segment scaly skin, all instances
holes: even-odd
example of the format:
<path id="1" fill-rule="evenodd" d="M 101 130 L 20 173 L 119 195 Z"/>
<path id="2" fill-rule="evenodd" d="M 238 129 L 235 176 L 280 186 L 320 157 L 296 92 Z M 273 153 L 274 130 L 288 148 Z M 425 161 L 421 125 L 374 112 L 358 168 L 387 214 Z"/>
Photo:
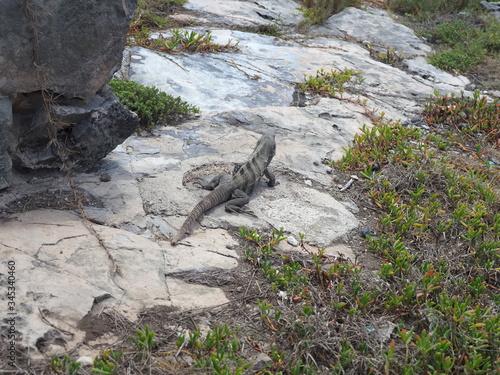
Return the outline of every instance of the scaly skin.
<path id="1" fill-rule="evenodd" d="M 183 236 L 187 233 L 194 223 L 200 216 L 210 209 L 220 204 L 229 200 L 236 191 L 242 192 L 248 195 L 254 191 L 263 175 L 270 178 L 268 185 L 273 187 L 275 182 L 274 177 L 266 170 L 275 154 L 276 148 L 274 130 L 267 130 L 258 141 L 257 144 L 248 161 L 239 167 L 233 177 L 228 181 L 219 185 L 196 205 L 186 219 L 179 231 L 171 241 L 171 245 L 175 246 Z"/>

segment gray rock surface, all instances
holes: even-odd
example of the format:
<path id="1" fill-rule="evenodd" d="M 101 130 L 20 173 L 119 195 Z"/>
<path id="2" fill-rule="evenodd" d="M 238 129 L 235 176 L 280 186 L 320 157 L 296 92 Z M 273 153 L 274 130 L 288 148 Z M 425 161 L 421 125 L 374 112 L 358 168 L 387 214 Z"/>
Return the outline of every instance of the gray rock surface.
<path id="1" fill-rule="evenodd" d="M 353 8 L 349 8 L 331 17 L 324 26 L 313 28 L 311 35 L 286 40 L 278 38 L 231 30 L 210 29 L 216 43 L 225 44 L 231 41 L 238 44 L 240 51 L 236 53 L 187 55 L 179 54 L 167 56 L 138 47 L 132 47 L 126 53 L 127 64 L 121 74 L 144 85 L 154 85 L 168 93 L 186 98 L 205 112 L 253 108 L 265 106 L 287 106 L 291 103 L 295 83 L 303 81 L 305 75 L 313 75 L 318 69 L 333 70 L 354 69 L 363 73 L 364 83 L 359 86 L 360 98 L 368 101 L 369 106 L 387 114 L 392 119 L 412 117 L 421 110 L 418 102 L 427 99 L 435 89 L 442 92 L 460 92 L 469 82 L 467 78 L 461 76 L 457 77 L 437 69 L 426 63 L 424 56 L 431 50 L 411 29 L 396 23 L 386 14 L 379 11 L 369 12 Z M 381 45 L 385 41 L 383 46 L 403 52 L 408 70 L 402 70 L 374 60 L 362 45 L 368 43 Z M 253 5 L 250 11 L 245 7 L 237 8 L 248 18 L 252 17 L 257 22 Z M 215 1 L 214 10 L 220 6 L 229 7 L 229 1 Z M 353 43 L 352 39 L 344 40 L 351 32 L 359 43 Z M 206 28 L 194 28 L 198 32 L 206 32 Z M 354 27 L 357 25 L 369 25 L 365 27 Z"/>
<path id="2" fill-rule="evenodd" d="M 220 22 L 224 22 L 230 25 L 246 26 L 251 25 L 265 25 L 271 22 L 277 22 L 292 26 L 298 24 L 302 19 L 302 13 L 297 10 L 297 3 L 290 1 L 258 0 L 250 1 L 221 0 L 198 0 L 189 2 L 185 5 L 186 9 L 202 12 L 199 21 L 211 23 L 215 21 Z"/>
<path id="3" fill-rule="evenodd" d="M 483 8 L 493 13 L 494 15 L 500 19 L 500 2 L 495 2 L 481 1 L 481 6 L 482 4 Z"/>
<path id="4" fill-rule="evenodd" d="M 323 161 L 339 159 L 361 126 L 371 124 L 362 107 L 352 102 L 365 99 L 367 107 L 389 119 L 409 120 L 420 113 L 423 101 L 435 90 L 459 93 L 468 81 L 428 67 L 423 59 L 428 48 L 407 29 L 397 24 L 381 11 L 362 11 L 349 9 L 331 19 L 312 35 L 299 35 L 286 39 L 221 29 L 221 20 L 232 26 L 269 23 L 272 18 L 292 25 L 300 21 L 300 14 L 291 6 L 272 1 L 191 0 L 186 7 L 203 13 L 196 13 L 204 29 L 210 29 L 218 42 L 239 41 L 240 52 L 196 55 L 165 55 L 134 47 L 127 50 L 121 73 L 140 83 L 152 85 L 201 107 L 203 115 L 176 127 L 159 127 L 147 136 L 132 136 L 103 159 L 97 170 L 72 175 L 72 188 L 66 178 L 14 174 L 11 186 L 0 195 L 0 250 L 3 259 L 15 261 L 19 276 L 18 311 L 21 348 L 29 348 L 32 358 L 49 358 L 54 353 L 74 350 L 73 355 L 91 358 L 117 340 L 111 335 L 92 337 L 87 327 L 96 325 L 103 316 L 136 321 L 141 310 L 156 306 L 182 310 L 217 306 L 228 301 L 222 290 L 213 286 L 187 282 L 186 277 L 202 277 L 209 272 L 234 270 L 240 260 L 233 229 L 243 226 L 263 232 L 282 227 L 297 239 L 302 232 L 310 249 L 325 247 L 326 255 L 337 256 L 339 252 L 352 259 L 357 255 L 350 241 L 367 224 L 359 221 L 359 208 L 336 187 L 346 185 Z M 191 209 L 206 193 L 194 184 L 196 178 L 232 170 L 233 163 L 246 160 L 260 135 L 268 127 L 276 131 L 277 153 L 270 166 L 280 184 L 270 189 L 263 181 L 247 206 L 255 215 L 231 215 L 218 206 L 202 217 L 194 231 L 175 248 L 171 248 L 169 240 Z M 307 106 L 291 106 L 295 84 L 319 69 L 345 69 L 362 70 L 365 81 L 339 99 L 306 97 Z M 373 60 L 363 42 L 385 44 L 405 52 L 407 69 L 396 68 Z M 94 113 L 91 100 L 85 107 L 76 109 L 69 104 L 57 108 L 58 115 L 74 122 Z M 302 251 L 298 247 L 282 242 L 279 250 Z M 351 16 L 367 27 L 364 31 L 353 28 Z M 75 193 L 82 197 L 83 211 L 71 200 Z M 397 33 L 401 36 L 396 40 L 388 37 Z"/>
<path id="5" fill-rule="evenodd" d="M 424 56 L 431 51 L 431 48 L 415 35 L 412 29 L 396 22 L 385 13 L 387 12 L 377 9 L 364 10 L 356 8 L 348 8 L 343 11 L 330 17 L 323 25 L 313 27 L 310 31 L 317 34 L 353 38 L 359 42 L 372 44 L 374 47 L 378 46 L 384 49 L 388 48 L 393 49 L 397 52 L 402 52 L 404 57 L 415 56 Z"/>
<path id="6" fill-rule="evenodd" d="M 145 308 L 159 305 L 186 308 L 211 306 L 213 302 L 224 303 L 225 297 L 220 290 L 204 286 L 190 285 L 191 295 L 184 295 L 185 283 L 174 276 L 177 272 L 210 269 L 215 263 L 217 268 L 236 266 L 236 256 L 230 251 L 223 255 L 193 249 L 183 253 L 129 232 L 95 224 L 93 234 L 77 214 L 53 210 L 36 210 L 17 215 L 15 221 L 3 223 L 0 229 L 2 259 L 15 261 L 18 281 L 16 285 L 18 326 L 27 343 L 34 349 L 33 357 L 37 357 L 41 354 L 48 356 L 75 348 L 85 338 L 85 330 L 80 327 L 83 319 L 92 311 L 111 305 L 120 308 L 115 312 L 135 321 L 140 311 Z M 198 263 L 185 261 L 191 257 L 198 259 Z M 53 323 L 58 329 L 54 329 L 47 322 Z M 68 336 L 63 332 L 72 332 Z"/>

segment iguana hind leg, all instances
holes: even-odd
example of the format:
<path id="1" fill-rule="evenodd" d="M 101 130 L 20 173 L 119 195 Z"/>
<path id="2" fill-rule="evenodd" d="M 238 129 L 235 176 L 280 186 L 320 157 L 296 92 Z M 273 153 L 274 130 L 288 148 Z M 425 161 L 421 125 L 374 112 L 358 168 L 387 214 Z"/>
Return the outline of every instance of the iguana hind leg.
<path id="1" fill-rule="evenodd" d="M 219 185 L 231 179 L 231 176 L 227 174 L 219 174 L 214 177 L 208 181 L 200 177 L 195 179 L 195 184 L 199 185 L 202 189 L 207 190 L 213 190 Z"/>
<path id="2" fill-rule="evenodd" d="M 242 211 L 242 207 L 247 204 L 250 200 L 250 198 L 246 193 L 239 189 L 237 189 L 231 194 L 231 199 L 227 202 L 225 206 L 225 210 L 228 212 L 234 213 L 238 213 Z"/>

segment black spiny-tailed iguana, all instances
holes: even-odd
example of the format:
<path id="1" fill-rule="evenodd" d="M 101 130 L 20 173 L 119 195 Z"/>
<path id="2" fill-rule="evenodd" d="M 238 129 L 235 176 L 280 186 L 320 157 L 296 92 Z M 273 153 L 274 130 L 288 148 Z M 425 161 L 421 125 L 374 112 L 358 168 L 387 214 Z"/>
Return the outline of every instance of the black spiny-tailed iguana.
<path id="1" fill-rule="evenodd" d="M 236 165 L 234 174 L 231 179 L 224 182 L 222 181 L 222 176 L 217 176 L 208 184 L 201 187 L 213 190 L 199 202 L 189 214 L 179 231 L 171 241 L 171 245 L 176 245 L 181 238 L 188 232 L 195 221 L 208 210 L 224 202 L 228 201 L 225 207 L 228 212 L 239 212 L 242 206 L 249 202 L 248 194 L 250 194 L 254 191 L 263 175 L 269 179 L 268 186 L 275 186 L 275 177 L 267 169 L 267 168 L 275 154 L 276 148 L 274 130 L 267 130 L 258 141 L 256 146 L 248 161 L 241 165 Z"/>

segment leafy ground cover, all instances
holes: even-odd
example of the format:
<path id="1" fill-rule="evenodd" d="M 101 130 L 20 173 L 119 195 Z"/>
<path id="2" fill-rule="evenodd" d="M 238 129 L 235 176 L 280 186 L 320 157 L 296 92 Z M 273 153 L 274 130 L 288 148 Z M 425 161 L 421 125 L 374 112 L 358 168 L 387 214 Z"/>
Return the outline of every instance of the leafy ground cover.
<path id="1" fill-rule="evenodd" d="M 152 28 L 171 27 L 176 25 L 172 19 L 168 17 L 183 6 L 188 0 L 139 0 L 137 4 L 137 8 L 132 21 L 130 25 L 130 29 L 132 33 L 143 29 Z"/>
<path id="2" fill-rule="evenodd" d="M 215 42 L 212 36 L 211 32 L 203 33 L 187 30 L 173 29 L 170 36 L 165 36 L 161 33 L 154 37 L 148 29 L 142 29 L 135 32 L 132 36 L 134 44 L 146 48 L 162 52 L 174 53 L 179 52 L 201 53 L 212 52 L 233 52 L 238 51 L 237 43 L 233 43 L 230 39 L 226 44 L 222 45 Z"/>
<path id="3" fill-rule="evenodd" d="M 143 0 L 139 2 L 129 30 L 129 42 L 131 44 L 158 51 L 171 53 L 182 52 L 196 53 L 215 52 L 233 52 L 238 50 L 237 44 L 230 41 L 224 45 L 219 44 L 214 41 L 210 32 L 204 33 L 178 29 L 178 27 L 189 26 L 194 26 L 194 23 L 179 21 L 169 16 L 174 13 L 185 4 L 188 0 Z M 154 33 L 168 28 L 172 29 L 170 35 L 166 36 L 161 33 Z M 270 26 L 261 29 L 268 32 L 272 31 L 277 32 L 276 28 Z"/>
<path id="4" fill-rule="evenodd" d="M 241 27 L 237 28 L 241 31 L 255 33 L 269 36 L 280 37 L 282 36 L 282 32 L 280 28 L 277 24 L 269 23 L 269 24 L 252 27 L 251 26 Z"/>
<path id="5" fill-rule="evenodd" d="M 298 27 L 299 31 L 304 31 L 311 25 L 323 23 L 327 18 L 349 6 L 363 7 L 367 6 L 387 8 L 399 16 L 400 20 L 412 28 L 433 46 L 435 53 L 429 57 L 429 63 L 441 69 L 454 73 L 466 74 L 477 87 L 494 91 L 500 89 L 500 74 L 498 68 L 500 64 L 500 23 L 497 17 L 484 11 L 480 4 L 480 0 L 462 0 L 458 1 L 442 0 L 389 0 L 385 2 L 381 1 L 343 0 L 305 0 L 299 10 L 303 12 L 304 20 Z M 401 65 L 401 56 L 389 48 L 385 51 L 377 52 L 368 46 L 373 58 L 392 65 Z"/>
<path id="6" fill-rule="evenodd" d="M 299 29 L 304 29 L 311 25 L 320 24 L 324 22 L 330 16 L 339 12 L 349 6 L 359 6 L 362 2 L 358 0 L 303 0 L 303 6 L 297 8 L 304 14 L 304 21 L 299 25 Z"/>
<path id="7" fill-rule="evenodd" d="M 500 23 L 497 17 L 483 10 L 479 0 L 450 1 L 446 0 L 389 0 L 388 5 L 389 9 L 399 15 L 399 19 L 415 30 L 417 34 L 429 42 L 435 51 L 434 55 L 430 56 L 429 62 L 437 67 L 453 73 L 465 74 L 478 88 L 490 90 L 500 90 L 500 74 L 498 68 L 500 64 Z"/>
<path id="8" fill-rule="evenodd" d="M 496 17 L 492 15 L 483 15 L 478 17 L 462 16 L 457 16 L 455 19 L 447 21 L 445 19 L 437 24 L 425 35 L 429 41 L 440 46 L 439 51 L 429 59 L 429 62 L 439 68 L 450 71 L 465 72 L 469 71 L 486 61 L 486 56 L 497 57 L 500 51 L 500 23 Z"/>
<path id="9" fill-rule="evenodd" d="M 418 19 L 432 18 L 438 15 L 450 13 L 457 13 L 464 10 L 477 10 L 481 8 L 480 4 L 481 0 L 459 0 L 455 1 L 451 0 L 388 0 L 387 3 L 390 8 L 401 13 L 412 14 L 418 17 Z"/>
<path id="10" fill-rule="evenodd" d="M 174 97 L 158 90 L 156 87 L 140 85 L 132 81 L 125 81 L 118 79 L 112 79 L 109 84 L 115 94 L 120 100 L 121 103 L 139 116 L 139 130 L 151 130 L 156 124 L 160 123 L 173 125 L 187 118 L 193 114 L 199 113 L 199 108 L 189 104 L 178 97 Z"/>

